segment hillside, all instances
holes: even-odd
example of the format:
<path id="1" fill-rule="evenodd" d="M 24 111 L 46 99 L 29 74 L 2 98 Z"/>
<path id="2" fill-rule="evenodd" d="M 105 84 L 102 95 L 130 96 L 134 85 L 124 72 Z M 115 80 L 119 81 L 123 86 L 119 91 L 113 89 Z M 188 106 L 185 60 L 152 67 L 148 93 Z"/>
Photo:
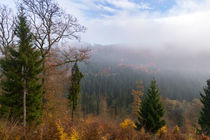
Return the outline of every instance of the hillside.
<path id="1" fill-rule="evenodd" d="M 171 99 L 186 100 L 191 100 L 199 97 L 201 91 L 208 77 L 209 73 L 210 63 L 208 63 L 209 56 L 207 52 L 196 52 L 196 54 L 187 50 L 173 50 L 169 48 L 165 48 L 165 51 L 154 51 L 147 49 L 138 49 L 125 47 L 115 46 L 95 46 L 91 48 L 93 53 L 89 62 L 88 65 L 82 65 L 81 68 L 86 76 L 83 81 L 82 84 L 83 93 L 106 93 L 115 92 L 115 94 L 121 93 L 121 91 L 127 92 L 123 94 L 129 95 L 132 89 L 136 86 L 136 82 L 142 81 L 145 88 L 147 88 L 150 80 L 153 78 L 156 78 L 161 91 L 162 95 Z M 93 81 L 98 84 L 92 84 Z M 88 82 L 92 79 L 92 83 Z"/>

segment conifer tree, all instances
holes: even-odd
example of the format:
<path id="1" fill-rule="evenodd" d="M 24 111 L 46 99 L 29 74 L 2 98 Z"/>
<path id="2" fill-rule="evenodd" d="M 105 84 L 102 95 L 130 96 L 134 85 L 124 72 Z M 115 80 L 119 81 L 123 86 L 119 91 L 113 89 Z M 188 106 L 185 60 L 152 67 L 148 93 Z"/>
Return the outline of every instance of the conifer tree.
<path id="1" fill-rule="evenodd" d="M 15 34 L 18 40 L 17 43 L 16 48 L 9 48 L 9 57 L 0 60 L 0 64 L 3 76 L 3 80 L 1 82 L 3 93 L 0 99 L 0 105 L 1 103 L 0 112 L 0 116 L 6 116 L 21 122 L 23 121 L 24 127 L 26 127 L 26 122 L 30 124 L 33 123 L 37 124 L 40 123 L 41 114 L 42 108 L 42 86 L 40 82 L 39 75 L 43 70 L 41 66 L 42 62 L 40 59 L 40 52 L 34 47 L 32 35 L 25 15 L 24 14 L 23 8 L 19 8 L 21 9 L 18 16 L 16 23 Z"/>
<path id="2" fill-rule="evenodd" d="M 203 105 L 203 107 L 200 113 L 200 117 L 198 123 L 200 124 L 201 128 L 201 133 L 205 133 L 203 134 L 210 136 L 210 79 L 208 80 L 207 81 L 207 85 L 208 86 L 204 87 L 203 91 L 204 89 L 204 94 L 201 93 L 200 95 L 201 97 L 200 99 Z"/>
<path id="3" fill-rule="evenodd" d="M 162 119 L 163 116 L 165 111 L 164 110 L 162 103 L 160 101 L 160 96 L 159 91 L 156 86 L 156 80 L 153 79 L 151 82 L 150 88 L 148 88 L 147 93 L 143 98 L 142 103 L 140 107 L 140 109 L 138 113 L 138 119 L 136 123 L 137 129 L 137 130 L 141 130 L 139 129 L 144 128 L 146 132 L 153 133 L 153 134 L 157 132 L 159 129 L 165 125 L 165 121 L 163 120 Z"/>
<path id="4" fill-rule="evenodd" d="M 72 121 L 73 123 L 73 118 L 74 112 L 76 109 L 78 102 L 79 95 L 80 91 L 80 82 L 83 77 L 83 75 L 80 71 L 77 63 L 77 61 L 72 68 L 71 83 L 69 91 L 68 99 L 69 99 L 70 106 L 72 109 Z"/>

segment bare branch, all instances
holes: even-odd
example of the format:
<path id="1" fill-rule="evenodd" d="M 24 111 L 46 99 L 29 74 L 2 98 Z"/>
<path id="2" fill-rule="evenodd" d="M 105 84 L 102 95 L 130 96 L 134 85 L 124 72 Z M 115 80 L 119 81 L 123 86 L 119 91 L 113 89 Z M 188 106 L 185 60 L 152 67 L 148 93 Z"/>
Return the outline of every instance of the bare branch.
<path id="1" fill-rule="evenodd" d="M 42 56 L 43 57 L 44 57 L 48 54 L 52 47 L 59 43 L 61 40 L 70 39 L 75 39 L 79 40 L 80 38 L 79 34 L 87 29 L 85 27 L 79 24 L 77 18 L 76 18 L 69 14 L 66 14 L 59 6 L 55 1 L 51 0 L 22 0 L 22 3 L 24 6 L 29 18 L 30 18 L 32 29 L 36 43 L 36 46 L 41 50 Z"/>
<path id="2" fill-rule="evenodd" d="M 14 46 L 14 31 L 13 33 L 14 27 L 14 17 L 13 17 L 11 9 L 10 9 L 3 5 L 0 5 L 0 49 L 1 53 L 5 56 L 8 56 L 8 47 L 10 46 Z"/>
<path id="3" fill-rule="evenodd" d="M 69 47 L 67 48 L 66 46 L 66 49 L 62 50 L 58 48 L 57 48 L 53 51 L 56 52 L 56 56 L 54 52 L 54 57 L 58 57 L 56 58 L 56 62 L 54 62 L 54 64 L 49 67 L 55 67 L 62 66 L 77 62 L 83 62 L 87 63 L 88 59 L 89 61 L 90 56 L 90 52 L 91 50 L 87 48 L 79 48 L 81 49 Z"/>

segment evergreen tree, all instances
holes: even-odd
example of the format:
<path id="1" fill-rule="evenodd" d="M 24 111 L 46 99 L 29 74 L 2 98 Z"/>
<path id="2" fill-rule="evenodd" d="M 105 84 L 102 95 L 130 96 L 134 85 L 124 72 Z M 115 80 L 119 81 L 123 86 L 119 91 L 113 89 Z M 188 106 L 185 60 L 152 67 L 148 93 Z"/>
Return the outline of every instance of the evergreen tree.
<path id="1" fill-rule="evenodd" d="M 146 132 L 152 133 L 156 133 L 159 129 L 165 125 L 165 121 L 161 119 L 163 117 L 164 113 L 165 112 L 162 104 L 160 101 L 160 96 L 159 91 L 156 86 L 156 81 L 153 79 L 151 82 L 150 88 L 148 88 L 147 93 L 143 98 L 142 103 L 140 107 L 140 109 L 138 113 L 138 121 L 136 122 L 137 130 L 139 130 L 142 128 L 144 128 Z"/>
<path id="2" fill-rule="evenodd" d="M 200 94 L 201 96 L 201 98 L 200 99 L 203 105 L 203 107 L 200 113 L 200 117 L 198 123 L 200 124 L 201 128 L 201 133 L 203 133 L 209 136 L 210 136 L 210 79 L 208 80 L 207 81 L 207 85 L 208 86 L 204 87 L 203 91 L 204 89 L 204 94 Z"/>
<path id="3" fill-rule="evenodd" d="M 76 109 L 78 102 L 79 95 L 80 91 L 80 82 L 83 77 L 83 74 L 81 73 L 77 64 L 77 61 L 72 68 L 71 83 L 69 91 L 68 100 L 69 98 L 70 107 L 72 107 L 72 121 L 73 123 L 73 118 L 74 112 Z"/>
<path id="4" fill-rule="evenodd" d="M 30 124 L 34 122 L 37 124 L 40 123 L 41 114 L 42 108 L 42 86 L 40 82 L 39 75 L 43 70 L 41 66 L 42 62 L 40 59 L 40 52 L 33 46 L 33 42 L 32 35 L 29 28 L 23 9 L 21 9 L 18 16 L 16 23 L 15 34 L 18 39 L 16 48 L 9 48 L 9 58 L 4 58 L 0 60 L 0 64 L 3 76 L 3 80 L 1 82 L 3 93 L 0 99 L 0 105 L 1 103 L 0 112 L 0 116 L 6 116 L 21 122 L 24 121 L 24 126 L 26 126 L 26 120 Z"/>

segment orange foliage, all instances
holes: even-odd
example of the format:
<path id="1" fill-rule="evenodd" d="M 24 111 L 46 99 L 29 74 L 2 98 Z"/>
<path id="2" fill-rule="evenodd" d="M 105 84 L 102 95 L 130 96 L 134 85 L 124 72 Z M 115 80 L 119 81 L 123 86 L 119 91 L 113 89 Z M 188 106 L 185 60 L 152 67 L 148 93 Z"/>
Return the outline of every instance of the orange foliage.
<path id="1" fill-rule="evenodd" d="M 144 95 L 142 94 L 144 94 L 142 90 L 143 90 L 142 82 L 138 82 L 137 85 L 137 90 L 134 90 L 133 88 L 132 93 L 133 98 L 132 109 L 132 115 L 135 120 L 136 118 L 136 117 L 138 114 L 141 103 L 141 98 L 140 97 Z"/>

